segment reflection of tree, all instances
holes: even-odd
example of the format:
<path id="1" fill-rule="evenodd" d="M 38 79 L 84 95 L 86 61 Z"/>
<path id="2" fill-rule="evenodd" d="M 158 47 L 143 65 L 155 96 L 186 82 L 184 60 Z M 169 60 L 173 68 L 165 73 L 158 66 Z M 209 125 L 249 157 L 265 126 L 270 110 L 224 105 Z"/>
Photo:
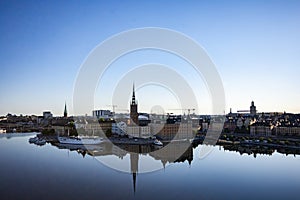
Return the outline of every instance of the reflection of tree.
<path id="1" fill-rule="evenodd" d="M 300 148 L 288 147 L 289 146 L 285 147 L 268 146 L 250 145 L 244 145 L 238 144 L 240 145 L 222 145 L 225 150 L 234 151 L 239 152 L 241 155 L 244 154 L 252 155 L 252 153 L 255 158 L 257 154 L 267 155 L 271 155 L 275 152 L 287 155 L 293 154 L 291 155 L 300 155 Z"/>

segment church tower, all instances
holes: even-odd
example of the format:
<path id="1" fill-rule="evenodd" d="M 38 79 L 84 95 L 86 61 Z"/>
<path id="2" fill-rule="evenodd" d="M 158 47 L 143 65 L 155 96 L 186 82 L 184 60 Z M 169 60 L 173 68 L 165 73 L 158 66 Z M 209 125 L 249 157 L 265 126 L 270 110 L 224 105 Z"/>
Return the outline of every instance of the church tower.
<path id="1" fill-rule="evenodd" d="M 130 116 L 132 124 L 135 123 L 133 124 L 139 125 L 138 118 L 138 107 L 135 97 L 135 87 L 133 83 L 133 91 L 132 98 L 130 106 Z"/>
<path id="2" fill-rule="evenodd" d="M 65 117 L 69 116 L 67 114 L 67 109 L 66 102 L 65 102 L 64 114 L 64 118 Z"/>
<path id="3" fill-rule="evenodd" d="M 254 101 L 251 102 L 250 110 L 250 114 L 251 116 L 255 116 L 257 111 L 256 108 L 255 104 L 254 106 Z"/>

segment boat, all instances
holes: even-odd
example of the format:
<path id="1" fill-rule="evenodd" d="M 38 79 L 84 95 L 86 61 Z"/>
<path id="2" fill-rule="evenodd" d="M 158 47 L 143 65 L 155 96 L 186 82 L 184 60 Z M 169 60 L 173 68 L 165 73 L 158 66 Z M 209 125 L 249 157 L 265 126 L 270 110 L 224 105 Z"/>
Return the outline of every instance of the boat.
<path id="1" fill-rule="evenodd" d="M 99 137 L 86 138 L 74 137 L 58 137 L 58 139 L 59 143 L 64 144 L 82 145 L 90 145 L 99 144 L 103 142 L 103 139 Z"/>
<path id="2" fill-rule="evenodd" d="M 163 146 L 163 143 L 157 139 L 155 139 L 153 143 L 154 145 Z"/>
<path id="3" fill-rule="evenodd" d="M 6 130 L 4 129 L 0 129 L 0 133 L 6 133 Z"/>

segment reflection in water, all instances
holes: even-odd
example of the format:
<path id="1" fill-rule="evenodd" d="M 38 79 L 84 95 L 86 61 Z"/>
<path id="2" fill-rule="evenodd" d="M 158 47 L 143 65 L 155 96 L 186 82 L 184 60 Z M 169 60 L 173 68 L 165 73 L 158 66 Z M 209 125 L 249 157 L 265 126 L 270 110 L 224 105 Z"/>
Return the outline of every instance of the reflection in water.
<path id="1" fill-rule="evenodd" d="M 128 153 L 130 157 L 130 171 L 132 175 L 133 183 L 133 190 L 135 194 L 136 188 L 136 180 L 139 167 L 138 165 L 139 161 L 139 154 L 147 155 L 152 157 L 156 160 L 160 160 L 164 168 L 167 163 L 185 162 L 187 160 L 190 166 L 193 159 L 193 147 L 191 143 L 187 141 L 183 141 L 181 142 L 171 142 L 163 148 L 158 148 L 152 145 L 124 145 L 118 144 L 118 146 L 108 142 L 102 143 L 98 145 L 79 145 L 63 144 L 54 142 L 51 144 L 61 149 L 68 149 L 71 151 L 76 151 L 82 155 L 84 158 L 86 154 L 94 157 L 112 155 L 114 155 L 121 159 L 123 159 Z"/>
<path id="2" fill-rule="evenodd" d="M 132 176 L 133 192 L 136 193 L 137 181 L 137 175 L 139 171 L 139 163 L 140 155 L 142 155 L 153 158 L 155 160 L 160 161 L 164 169 L 167 163 L 179 163 L 187 161 L 190 166 L 193 160 L 193 149 L 202 144 L 198 143 L 191 143 L 187 141 L 183 141 L 179 142 L 176 142 L 171 142 L 167 145 L 162 148 L 159 148 L 153 145 L 137 145 L 119 144 L 115 145 L 109 142 L 105 142 L 98 145 L 80 145 L 62 144 L 55 142 L 51 142 L 52 145 L 57 147 L 60 149 L 67 149 L 71 151 L 76 151 L 84 157 L 88 154 L 89 155 L 95 157 L 99 157 L 113 155 L 121 159 L 128 155 L 130 159 L 130 171 Z M 252 155 L 256 158 L 258 154 L 267 155 L 271 155 L 276 152 L 288 155 L 289 154 L 300 155 L 300 149 L 285 148 L 281 148 L 261 146 L 255 145 L 225 144 L 220 146 L 219 150 L 222 150 L 222 147 L 226 151 L 232 151 L 237 152 L 241 155 Z"/>
<path id="3" fill-rule="evenodd" d="M 277 199 L 296 198 L 300 182 L 298 174 L 300 163 L 299 156 L 285 156 L 277 152 L 299 154 L 296 149 L 287 148 L 281 149 L 257 147 L 259 145 L 236 145 L 216 146 L 210 155 L 204 159 L 197 158 L 203 146 L 195 143 L 184 152 L 181 157 L 175 156 L 183 144 L 177 143 L 159 154 L 159 150 L 153 146 L 141 146 L 135 145 L 125 146 L 132 151 L 127 152 L 115 145 L 107 144 L 86 147 L 62 145 L 52 142 L 53 146 L 49 142 L 43 146 L 38 146 L 28 143 L 30 135 L 26 137 L 15 137 L 11 140 L 0 136 L 0 145 L 1 171 L 0 169 L 1 185 L 0 190 L 2 199 L 54 199 L 62 197 L 66 199 L 81 199 L 85 197 L 89 199 L 152 199 L 156 197 L 160 199 L 260 199 L 264 198 Z M 164 163 L 173 163 L 165 169 L 143 174 L 145 165 L 156 163 L 162 169 Z M 130 174 L 121 173 L 98 161 L 112 161 L 126 168 Z M 258 155 L 267 153 L 273 156 Z M 148 152 L 150 148 L 154 152 Z M 257 157 L 253 158 L 256 152 Z"/>
<path id="4" fill-rule="evenodd" d="M 246 154 L 249 155 L 254 155 L 252 156 L 256 158 L 257 156 L 257 154 L 264 155 L 272 155 L 276 152 L 283 154 L 284 154 L 287 156 L 291 154 L 295 156 L 298 155 L 300 155 L 300 148 L 291 148 L 275 147 L 271 147 L 255 145 L 222 145 L 225 151 L 226 150 L 238 152 L 239 152 L 240 155 Z"/>

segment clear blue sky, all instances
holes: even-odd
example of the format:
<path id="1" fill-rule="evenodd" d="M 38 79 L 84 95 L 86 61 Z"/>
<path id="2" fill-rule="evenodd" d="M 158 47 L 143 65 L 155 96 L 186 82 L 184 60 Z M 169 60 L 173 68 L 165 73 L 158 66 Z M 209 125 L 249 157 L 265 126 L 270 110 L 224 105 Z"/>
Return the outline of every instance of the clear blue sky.
<path id="1" fill-rule="evenodd" d="M 74 82 L 81 64 L 92 49 L 106 38 L 125 30 L 143 27 L 160 27 L 173 29 L 191 37 L 203 46 L 216 65 L 225 86 L 227 112 L 231 106 L 234 111 L 238 109 L 248 109 L 253 99 L 259 111 L 283 111 L 300 113 L 300 58 L 300 1 L 172 1 L 45 1 L 18 1 L 9 0 L 0 2 L 0 68 L 1 72 L 0 83 L 0 116 L 9 113 L 22 114 L 41 114 L 45 110 L 50 110 L 57 115 L 62 115 L 65 100 L 72 115 L 72 98 Z M 141 104 L 151 104 L 149 98 L 140 97 L 140 110 L 150 111 Z M 200 112 L 209 113 L 205 106 L 200 107 Z M 204 105 L 208 98 L 204 101 L 198 104 Z M 140 89 L 140 94 L 147 94 Z M 96 107 L 106 106 L 100 104 Z"/>

